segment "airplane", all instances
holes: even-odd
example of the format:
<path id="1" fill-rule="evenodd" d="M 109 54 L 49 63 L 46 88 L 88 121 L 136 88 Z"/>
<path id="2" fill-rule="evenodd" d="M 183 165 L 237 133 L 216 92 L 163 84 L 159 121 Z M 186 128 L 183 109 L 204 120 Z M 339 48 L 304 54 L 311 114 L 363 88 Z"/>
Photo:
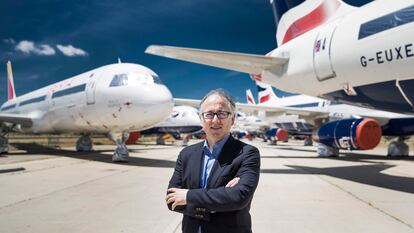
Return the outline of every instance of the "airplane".
<path id="1" fill-rule="evenodd" d="M 409 119 L 413 117 L 411 115 L 394 113 L 391 112 L 369 109 L 337 102 L 334 102 L 314 97 L 284 92 L 277 90 L 278 94 L 275 93 L 270 85 L 255 81 L 258 88 L 258 97 L 259 101 L 258 105 L 272 107 L 270 106 L 279 107 L 299 108 L 304 111 L 308 110 L 313 112 L 312 116 L 305 115 L 302 117 L 300 112 L 293 115 L 291 115 L 288 110 L 286 116 L 294 116 L 294 118 L 286 120 L 286 118 L 282 118 L 282 121 L 279 116 L 275 118 L 270 117 L 277 126 L 285 128 L 290 134 L 299 134 L 308 135 L 312 134 L 307 126 L 298 121 L 298 117 L 308 123 L 312 124 L 312 128 L 317 129 L 313 134 L 314 140 L 319 141 L 319 135 L 318 137 L 319 128 L 328 122 L 337 120 L 340 121 L 343 119 L 353 119 L 368 118 L 375 119 L 380 125 L 382 129 L 382 136 L 400 136 L 398 131 L 390 130 L 390 126 L 395 119 Z M 395 143 L 389 145 L 389 150 L 393 150 Z M 306 139 L 305 141 L 305 145 L 312 145 Z M 408 147 L 405 146 L 406 150 L 403 154 L 408 154 Z M 403 133 L 401 137 L 407 136 L 407 134 Z M 304 129 L 304 132 L 299 131 Z M 322 152 L 320 155 L 324 155 Z"/>
<path id="2" fill-rule="evenodd" d="M 368 108 L 410 115 L 412 117 L 396 118 L 390 119 L 385 129 L 378 121 L 369 118 L 347 119 L 325 124 L 319 129 L 319 139 L 325 138 L 327 154 L 336 154 L 339 148 L 364 149 L 371 147 L 376 143 L 384 132 L 400 137 L 399 143 L 389 144 L 396 150 L 389 150 L 389 155 L 408 154 L 408 147 L 404 142 L 405 136 L 414 135 L 414 69 L 412 65 L 414 60 L 413 36 L 414 32 L 414 4 L 407 0 L 399 0 L 391 2 L 386 0 L 376 0 L 360 7 L 353 7 L 340 0 L 311 0 L 305 1 L 271 0 L 275 15 L 277 30 L 276 36 L 278 47 L 264 55 L 248 54 L 155 45 L 148 46 L 146 53 L 180 60 L 193 62 L 250 74 L 257 80 L 291 93 L 299 93 Z M 361 148 L 358 143 L 365 144 Z"/>
<path id="3" fill-rule="evenodd" d="M 202 128 L 199 117 L 197 109 L 191 106 L 183 105 L 178 106 L 174 106 L 172 112 L 169 117 L 165 120 L 157 124 L 152 128 L 141 131 L 139 135 L 160 135 L 156 140 L 157 144 L 165 144 L 164 139 L 164 134 L 171 134 L 174 136 L 178 135 L 179 138 L 181 134 L 188 135 L 199 132 Z M 187 136 L 184 136 L 183 145 L 185 146 L 187 142 Z"/>
<path id="4" fill-rule="evenodd" d="M 17 97 L 15 93 L 11 63 L 10 60 L 7 64 L 8 76 L 8 100 L 0 107 L 0 121 L 3 125 L 0 140 L 0 152 L 8 153 L 8 141 L 6 137 L 7 133 L 14 130 L 19 132 L 36 134 L 47 133 L 51 134 L 76 133 L 82 134 L 76 144 L 76 151 L 89 151 L 93 150 L 90 134 L 105 134 L 117 144 L 112 158 L 113 162 L 128 161 L 129 152 L 125 144 L 130 132 L 140 131 L 149 128 L 165 119 L 170 115 L 173 105 L 173 99 L 170 91 L 161 81 L 155 72 L 141 65 L 130 63 L 117 63 L 103 66 L 66 79 Z"/>

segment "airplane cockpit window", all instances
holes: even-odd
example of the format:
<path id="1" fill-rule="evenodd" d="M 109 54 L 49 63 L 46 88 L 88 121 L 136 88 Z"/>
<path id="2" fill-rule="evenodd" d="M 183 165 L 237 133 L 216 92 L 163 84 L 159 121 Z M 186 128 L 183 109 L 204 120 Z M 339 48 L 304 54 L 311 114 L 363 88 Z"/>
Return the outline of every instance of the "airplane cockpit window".
<path id="1" fill-rule="evenodd" d="M 121 86 L 128 85 L 128 75 L 126 74 L 118 74 L 114 76 L 110 84 L 110 87 Z"/>
<path id="2" fill-rule="evenodd" d="M 156 75 L 152 75 L 152 77 L 154 81 L 154 83 L 159 84 L 163 84 L 160 78 Z"/>
<path id="3" fill-rule="evenodd" d="M 110 84 L 110 87 L 120 86 L 131 85 L 152 84 L 156 83 L 158 84 L 162 84 L 161 80 L 158 77 L 158 76 L 145 73 L 140 73 L 130 72 L 132 73 L 124 74 L 118 74 L 114 76 Z"/>

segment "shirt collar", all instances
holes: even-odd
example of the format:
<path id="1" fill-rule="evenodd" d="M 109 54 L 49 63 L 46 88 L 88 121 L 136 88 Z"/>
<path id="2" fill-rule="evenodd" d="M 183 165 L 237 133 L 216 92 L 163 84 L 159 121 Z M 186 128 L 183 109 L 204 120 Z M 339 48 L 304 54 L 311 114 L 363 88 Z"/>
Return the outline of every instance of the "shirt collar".
<path id="1" fill-rule="evenodd" d="M 230 134 L 229 134 L 222 139 L 217 142 L 213 147 L 212 151 L 210 151 L 207 140 L 204 141 L 203 150 L 205 155 L 209 156 L 210 157 L 214 157 L 212 158 L 217 159 L 229 137 L 230 137 Z"/>

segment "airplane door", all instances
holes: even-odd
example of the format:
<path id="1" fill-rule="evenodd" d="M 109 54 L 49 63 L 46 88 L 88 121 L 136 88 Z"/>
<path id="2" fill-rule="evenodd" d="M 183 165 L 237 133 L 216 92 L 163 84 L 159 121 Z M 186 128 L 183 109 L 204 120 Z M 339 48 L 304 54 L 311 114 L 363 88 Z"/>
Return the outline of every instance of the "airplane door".
<path id="1" fill-rule="evenodd" d="M 327 79 L 334 78 L 336 75 L 332 67 L 331 60 L 331 41 L 336 28 L 336 24 L 331 23 L 324 26 L 319 32 L 316 38 L 314 45 L 313 55 L 314 69 L 316 76 L 319 81 L 322 81 Z"/>
<path id="2" fill-rule="evenodd" d="M 87 105 L 90 105 L 95 104 L 95 94 L 97 83 L 98 78 L 98 74 L 96 73 L 92 73 L 89 78 L 89 81 L 87 82 L 86 91 L 86 99 Z"/>

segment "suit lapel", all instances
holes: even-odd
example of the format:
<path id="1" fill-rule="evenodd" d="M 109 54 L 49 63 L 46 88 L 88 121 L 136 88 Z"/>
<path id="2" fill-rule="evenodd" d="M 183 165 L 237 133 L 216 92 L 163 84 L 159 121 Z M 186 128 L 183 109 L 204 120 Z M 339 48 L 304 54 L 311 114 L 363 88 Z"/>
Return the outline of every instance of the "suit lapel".
<path id="1" fill-rule="evenodd" d="M 232 161 L 235 155 L 234 150 L 237 148 L 234 148 L 235 141 L 231 135 L 229 138 L 223 147 L 223 148 L 218 158 L 215 162 L 211 171 L 210 174 L 207 187 L 209 188 L 214 187 L 215 187 L 215 184 L 220 176 L 222 172 L 224 167 Z"/>
<path id="2" fill-rule="evenodd" d="M 200 171 L 202 164 L 203 153 L 202 152 L 203 143 L 199 143 L 195 148 L 194 153 L 191 154 L 190 157 L 191 162 L 189 164 L 191 167 L 190 178 L 191 176 L 191 184 L 190 188 L 194 188 L 196 189 L 200 187 Z"/>

